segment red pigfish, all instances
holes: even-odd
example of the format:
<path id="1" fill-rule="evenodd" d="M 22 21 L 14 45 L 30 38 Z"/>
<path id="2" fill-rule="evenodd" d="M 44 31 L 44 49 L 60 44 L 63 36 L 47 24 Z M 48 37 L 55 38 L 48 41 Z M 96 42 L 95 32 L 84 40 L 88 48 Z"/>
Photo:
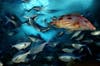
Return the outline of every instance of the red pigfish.
<path id="1" fill-rule="evenodd" d="M 55 20 L 52 22 L 51 21 L 51 25 L 53 25 L 57 27 L 58 28 L 62 28 L 70 30 L 96 30 L 96 29 L 92 23 L 87 19 L 81 15 L 79 14 L 71 14 L 69 15 L 65 15 L 61 17 L 60 18 Z"/>

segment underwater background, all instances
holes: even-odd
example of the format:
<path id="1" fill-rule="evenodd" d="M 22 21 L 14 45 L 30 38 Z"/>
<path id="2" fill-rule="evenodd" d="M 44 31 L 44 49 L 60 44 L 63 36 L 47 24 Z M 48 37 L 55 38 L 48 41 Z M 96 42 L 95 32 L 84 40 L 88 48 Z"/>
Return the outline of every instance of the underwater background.
<path id="1" fill-rule="evenodd" d="M 100 31 L 100 12 L 100 1 L 98 0 L 0 0 L 0 66 L 85 66 L 83 65 L 99 66 L 100 64 Z M 82 15 L 87 19 L 95 26 L 96 30 L 83 30 L 71 31 L 69 32 L 62 28 L 58 28 L 54 26 L 50 25 L 55 19 L 58 19 L 64 15 L 68 15 L 71 14 L 77 14 Z M 93 32 L 97 34 L 92 34 Z M 75 35 L 74 36 L 74 37 L 71 36 Z"/>

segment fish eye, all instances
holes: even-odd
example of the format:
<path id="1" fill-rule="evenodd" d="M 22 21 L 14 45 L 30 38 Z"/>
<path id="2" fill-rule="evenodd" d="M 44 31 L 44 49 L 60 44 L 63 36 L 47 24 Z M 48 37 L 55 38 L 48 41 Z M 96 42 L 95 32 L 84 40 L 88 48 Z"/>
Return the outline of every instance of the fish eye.
<path id="1" fill-rule="evenodd" d="M 25 47 L 27 45 L 25 42 Z"/>
<path id="2" fill-rule="evenodd" d="M 83 21 L 87 23 L 89 21 L 85 20 Z"/>
<path id="3" fill-rule="evenodd" d="M 70 17 L 66 18 L 69 19 L 73 19 Z"/>
<path id="4" fill-rule="evenodd" d="M 19 58 L 14 59 L 17 61 L 18 59 Z"/>

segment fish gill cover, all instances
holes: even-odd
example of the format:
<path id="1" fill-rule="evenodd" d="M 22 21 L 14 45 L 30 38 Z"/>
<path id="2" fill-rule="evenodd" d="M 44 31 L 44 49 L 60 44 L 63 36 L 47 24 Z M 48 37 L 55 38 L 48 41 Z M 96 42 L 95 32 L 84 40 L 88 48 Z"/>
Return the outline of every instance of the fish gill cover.
<path id="1" fill-rule="evenodd" d="M 0 66 L 68 66 L 92 65 L 99 66 L 100 58 L 100 32 L 99 21 L 100 16 L 99 11 L 100 11 L 99 4 L 100 2 L 95 0 L 0 0 Z"/>

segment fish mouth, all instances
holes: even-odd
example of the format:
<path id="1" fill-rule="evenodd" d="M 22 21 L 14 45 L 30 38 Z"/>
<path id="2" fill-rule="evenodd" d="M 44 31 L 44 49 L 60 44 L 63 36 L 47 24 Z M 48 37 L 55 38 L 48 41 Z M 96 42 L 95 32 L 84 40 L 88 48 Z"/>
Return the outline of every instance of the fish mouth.
<path id="1" fill-rule="evenodd" d="M 89 21 L 83 21 L 85 22 L 81 22 L 79 23 L 82 28 L 86 30 L 93 30 L 91 31 L 96 30 L 96 27 Z"/>
<path id="2" fill-rule="evenodd" d="M 96 30 L 96 28 L 92 23 L 88 22 L 87 26 L 88 26 L 90 30 Z"/>

